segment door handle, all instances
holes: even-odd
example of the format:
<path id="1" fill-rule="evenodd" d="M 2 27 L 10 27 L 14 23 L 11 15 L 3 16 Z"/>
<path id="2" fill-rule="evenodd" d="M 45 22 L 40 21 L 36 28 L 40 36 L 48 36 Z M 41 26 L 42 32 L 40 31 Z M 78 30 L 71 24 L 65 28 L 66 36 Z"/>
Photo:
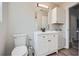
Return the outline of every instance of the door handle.
<path id="1" fill-rule="evenodd" d="M 75 32 L 79 32 L 78 30 Z"/>

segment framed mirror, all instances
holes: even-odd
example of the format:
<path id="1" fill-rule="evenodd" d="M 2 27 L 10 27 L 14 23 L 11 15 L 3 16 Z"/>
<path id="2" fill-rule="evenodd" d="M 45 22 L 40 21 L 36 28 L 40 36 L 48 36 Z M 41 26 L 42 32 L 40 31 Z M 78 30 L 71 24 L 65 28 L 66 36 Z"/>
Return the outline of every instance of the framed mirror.
<path id="1" fill-rule="evenodd" d="M 48 7 L 42 4 L 38 4 L 37 2 L 36 12 L 35 10 L 35 16 L 37 23 L 37 29 L 40 30 L 42 29 L 40 28 L 46 28 L 44 29 L 48 30 Z"/>

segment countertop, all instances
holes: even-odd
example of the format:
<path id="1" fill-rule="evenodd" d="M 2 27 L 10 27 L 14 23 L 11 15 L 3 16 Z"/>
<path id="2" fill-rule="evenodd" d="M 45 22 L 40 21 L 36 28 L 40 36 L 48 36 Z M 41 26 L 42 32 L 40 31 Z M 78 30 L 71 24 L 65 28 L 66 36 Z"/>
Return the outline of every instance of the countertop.
<path id="1" fill-rule="evenodd" d="M 46 32 L 38 31 L 37 31 L 33 33 L 45 34 L 48 33 L 59 33 L 60 32 L 60 33 L 64 31 L 44 31 Z"/>

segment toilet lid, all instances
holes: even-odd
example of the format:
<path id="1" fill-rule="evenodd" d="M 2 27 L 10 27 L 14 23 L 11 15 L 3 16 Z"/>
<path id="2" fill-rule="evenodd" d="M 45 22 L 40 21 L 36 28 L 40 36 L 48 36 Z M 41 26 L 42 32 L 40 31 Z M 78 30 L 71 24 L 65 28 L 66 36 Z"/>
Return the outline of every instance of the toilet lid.
<path id="1" fill-rule="evenodd" d="M 28 54 L 27 47 L 25 46 L 21 46 L 14 48 L 14 50 L 12 52 L 12 56 L 22 56 L 26 54 Z"/>

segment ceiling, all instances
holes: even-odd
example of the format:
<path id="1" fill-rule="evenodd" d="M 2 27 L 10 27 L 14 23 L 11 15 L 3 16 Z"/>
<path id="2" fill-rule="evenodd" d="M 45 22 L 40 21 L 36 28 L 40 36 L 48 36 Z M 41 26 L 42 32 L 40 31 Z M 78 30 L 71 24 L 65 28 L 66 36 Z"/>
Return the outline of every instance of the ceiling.
<path id="1" fill-rule="evenodd" d="M 55 8 L 56 7 L 63 7 L 74 3 L 72 2 L 36 2 L 38 3 L 46 5 L 51 9 Z M 48 9 L 43 8 L 39 8 L 40 11 L 43 11 L 48 12 Z M 79 4 L 78 7 L 75 8 L 79 8 Z"/>
<path id="2" fill-rule="evenodd" d="M 64 5 L 65 4 L 67 3 L 65 2 L 37 2 L 38 4 L 42 4 L 46 5 L 51 9 L 55 8 L 56 7 L 60 7 Z M 48 12 L 48 9 L 43 8 L 39 8 L 38 10 Z"/>
<path id="3" fill-rule="evenodd" d="M 66 2 L 40 2 L 40 4 L 43 4 L 49 6 L 49 8 L 53 8 L 57 6 L 60 7 L 58 6 L 63 6 L 61 5 L 68 3 Z"/>
<path id="4" fill-rule="evenodd" d="M 38 4 L 42 4 L 47 5 L 50 9 L 54 9 L 52 8 L 63 6 L 61 5 L 66 4 L 66 2 L 37 2 Z M 38 10 L 36 11 L 48 12 L 48 9 L 42 8 L 38 8 Z"/>

